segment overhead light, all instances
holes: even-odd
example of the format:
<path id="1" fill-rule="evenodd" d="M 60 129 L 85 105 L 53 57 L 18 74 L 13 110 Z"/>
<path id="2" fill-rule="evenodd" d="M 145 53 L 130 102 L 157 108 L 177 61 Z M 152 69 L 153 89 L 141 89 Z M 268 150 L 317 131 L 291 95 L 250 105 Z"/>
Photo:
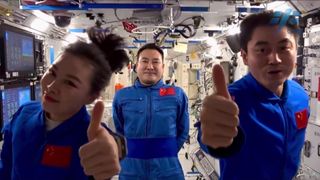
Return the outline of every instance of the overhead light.
<path id="1" fill-rule="evenodd" d="M 54 17 L 39 10 L 35 10 L 31 12 L 37 17 L 43 20 L 44 21 L 54 24 L 55 24 L 55 22 Z"/>
<path id="2" fill-rule="evenodd" d="M 10 11 L 8 11 L 4 14 L 8 17 L 12 15 Z"/>
<path id="3" fill-rule="evenodd" d="M 70 43 L 73 43 L 77 41 L 78 39 L 78 37 L 72 34 L 68 34 L 65 38 L 66 41 Z"/>
<path id="4" fill-rule="evenodd" d="M 49 23 L 46 22 L 40 19 L 36 18 L 31 22 L 30 27 L 31 25 L 31 29 L 32 28 L 39 31 L 44 32 L 49 28 Z"/>
<path id="5" fill-rule="evenodd" d="M 287 2 L 283 1 L 273 1 L 275 2 L 271 2 L 267 4 L 267 8 L 265 9 L 270 10 L 284 12 L 289 11 L 287 10 L 291 10 L 293 12 L 295 9 L 290 6 Z"/>

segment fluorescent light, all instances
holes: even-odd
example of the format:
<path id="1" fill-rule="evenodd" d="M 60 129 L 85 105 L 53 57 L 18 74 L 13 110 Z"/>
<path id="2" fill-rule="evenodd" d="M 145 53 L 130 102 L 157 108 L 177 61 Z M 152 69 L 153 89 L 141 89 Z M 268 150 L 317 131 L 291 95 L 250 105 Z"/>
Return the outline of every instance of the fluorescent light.
<path id="1" fill-rule="evenodd" d="M 31 27 L 32 28 L 39 31 L 43 32 L 47 30 L 49 26 L 50 25 L 46 22 L 40 19 L 36 18 L 35 18 L 30 25 Z"/>
<path id="2" fill-rule="evenodd" d="M 275 2 L 268 3 L 267 6 L 267 10 L 270 10 L 283 12 L 287 11 L 289 9 L 293 10 L 291 11 L 296 10 L 290 6 L 286 1 L 273 1 Z"/>
<path id="3" fill-rule="evenodd" d="M 78 37 L 72 34 L 68 34 L 65 38 L 66 41 L 70 43 L 73 43 L 77 41 L 78 39 Z"/>
<path id="4" fill-rule="evenodd" d="M 37 17 L 43 20 L 44 21 L 54 24 L 55 24 L 55 22 L 54 17 L 39 10 L 35 10 L 31 12 Z"/>
<path id="5" fill-rule="evenodd" d="M 72 34 L 75 36 L 82 38 L 86 40 L 89 40 L 89 38 L 87 34 L 88 33 L 69 33 Z"/>

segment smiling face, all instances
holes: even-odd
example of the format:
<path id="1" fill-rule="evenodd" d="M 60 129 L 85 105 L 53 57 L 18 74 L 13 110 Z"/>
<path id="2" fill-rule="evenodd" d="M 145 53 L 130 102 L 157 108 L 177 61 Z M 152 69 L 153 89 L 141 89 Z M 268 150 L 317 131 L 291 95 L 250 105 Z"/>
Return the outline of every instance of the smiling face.
<path id="1" fill-rule="evenodd" d="M 164 69 L 164 65 L 163 63 L 162 56 L 157 50 L 153 49 L 144 49 L 139 55 L 139 57 L 136 69 L 139 80 L 142 84 L 146 86 L 150 86 L 156 84 L 162 77 Z"/>
<path id="2" fill-rule="evenodd" d="M 95 95 L 90 94 L 91 76 L 92 78 L 93 67 L 88 63 L 84 60 L 71 54 L 63 53 L 46 72 L 43 76 L 41 80 L 41 87 L 43 92 L 42 99 L 42 105 L 49 118 L 53 120 L 61 121 L 65 120 L 69 118 L 78 112 L 83 105 L 91 103 L 95 99 Z"/>
<path id="3" fill-rule="evenodd" d="M 247 45 L 247 52 L 241 49 L 241 52 L 244 62 L 249 68 L 250 73 L 253 75 L 256 80 L 266 88 L 280 96 L 282 93 L 283 88 L 283 84 L 292 72 L 295 65 L 296 60 L 297 56 L 297 50 L 295 38 L 293 34 L 289 32 L 286 27 L 281 28 L 280 30 L 278 26 L 260 26 L 255 29 L 250 40 Z"/>

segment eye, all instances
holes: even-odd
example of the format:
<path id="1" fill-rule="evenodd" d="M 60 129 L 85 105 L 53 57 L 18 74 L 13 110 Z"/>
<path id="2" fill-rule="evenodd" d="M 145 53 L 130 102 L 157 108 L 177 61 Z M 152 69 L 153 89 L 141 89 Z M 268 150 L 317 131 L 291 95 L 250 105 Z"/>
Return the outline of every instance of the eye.
<path id="1" fill-rule="evenodd" d="M 272 50 L 271 48 L 262 46 L 259 46 L 255 48 L 255 52 L 258 54 L 262 55 L 266 55 L 270 53 Z"/>
<path id="2" fill-rule="evenodd" d="M 75 83 L 73 83 L 73 82 L 69 80 L 65 80 L 65 83 L 68 85 L 76 88 L 77 86 L 76 87 Z"/>
<path id="3" fill-rule="evenodd" d="M 264 48 L 260 47 L 262 48 L 257 48 L 254 50 L 258 53 L 265 53 L 266 52 L 266 48 Z"/>
<path id="4" fill-rule="evenodd" d="M 283 51 L 285 51 L 290 50 L 290 46 L 282 46 L 279 48 Z"/>
<path id="5" fill-rule="evenodd" d="M 280 43 L 278 47 L 280 51 L 290 51 L 290 50 L 293 46 L 292 42 L 290 41 L 285 41 L 287 42 Z"/>

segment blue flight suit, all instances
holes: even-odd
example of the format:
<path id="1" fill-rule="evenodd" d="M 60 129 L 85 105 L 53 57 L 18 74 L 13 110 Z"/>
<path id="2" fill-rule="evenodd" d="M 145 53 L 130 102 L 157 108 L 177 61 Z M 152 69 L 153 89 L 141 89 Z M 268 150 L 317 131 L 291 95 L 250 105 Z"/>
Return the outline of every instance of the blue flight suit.
<path id="1" fill-rule="evenodd" d="M 113 103 L 113 118 L 117 132 L 125 136 L 127 140 L 128 154 L 126 158 L 121 161 L 121 166 L 120 179 L 135 179 L 139 180 L 150 179 L 154 180 L 157 179 L 176 179 L 184 179 L 183 172 L 177 154 L 180 149 L 188 138 L 189 126 L 188 101 L 186 96 L 182 89 L 178 87 L 165 85 L 162 80 L 158 81 L 155 85 L 147 87 L 141 84 L 138 79 L 133 86 L 121 89 L 116 94 Z"/>
<path id="2" fill-rule="evenodd" d="M 82 107 L 80 111 L 67 120 L 62 123 L 58 126 L 50 131 L 46 132 L 45 119 L 45 114 L 39 102 L 30 102 L 20 107 L 18 111 L 14 115 L 12 121 L 3 129 L 4 137 L 4 142 L 1 154 L 0 171 L 0 179 L 5 180 L 88 180 L 88 177 L 84 173 L 83 169 L 80 164 L 80 159 L 78 153 L 80 146 L 88 142 L 87 135 L 87 130 L 90 121 L 90 117 L 85 107 Z"/>
<path id="3" fill-rule="evenodd" d="M 229 86 L 229 90 L 230 94 L 239 107 L 239 117 L 240 123 L 239 132 L 232 145 L 226 148 L 220 148 L 214 149 L 200 143 L 203 149 L 214 157 L 220 158 L 220 179 L 227 180 L 247 180 L 255 179 L 278 180 L 288 180 L 293 178 L 297 172 L 300 162 L 300 153 L 304 144 L 305 132 L 309 115 L 308 96 L 303 88 L 297 83 L 291 80 L 285 80 L 283 94 L 279 97 L 264 87 L 250 74 L 249 74 Z"/>

